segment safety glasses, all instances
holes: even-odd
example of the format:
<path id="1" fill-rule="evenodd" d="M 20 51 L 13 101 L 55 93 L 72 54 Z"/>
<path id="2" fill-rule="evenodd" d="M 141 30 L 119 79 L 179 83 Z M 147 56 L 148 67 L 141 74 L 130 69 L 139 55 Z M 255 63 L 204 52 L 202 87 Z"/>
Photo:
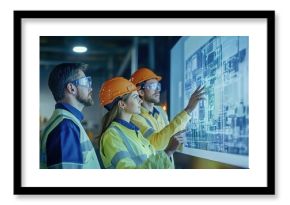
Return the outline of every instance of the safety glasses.
<path id="1" fill-rule="evenodd" d="M 161 91 L 161 84 L 159 83 L 149 83 L 151 84 L 146 84 L 143 86 L 145 89 L 154 90 Z"/>
<path id="2" fill-rule="evenodd" d="M 82 78 L 78 79 L 77 79 L 73 81 L 70 82 L 72 83 L 76 86 L 81 86 L 89 88 L 92 88 L 92 78 L 89 76 L 85 77 Z"/>

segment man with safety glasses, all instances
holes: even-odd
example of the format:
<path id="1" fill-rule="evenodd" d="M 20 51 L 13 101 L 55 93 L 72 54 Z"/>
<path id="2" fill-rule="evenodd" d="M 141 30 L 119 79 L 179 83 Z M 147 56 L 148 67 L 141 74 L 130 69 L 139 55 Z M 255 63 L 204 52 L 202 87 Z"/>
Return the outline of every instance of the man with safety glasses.
<path id="1" fill-rule="evenodd" d="M 88 65 L 81 63 L 64 63 L 56 66 L 50 74 L 48 84 L 56 102 L 54 113 L 48 122 L 47 126 L 42 133 L 41 137 L 40 168 L 64 169 L 100 168 L 98 159 L 92 144 L 81 123 L 83 119 L 82 109 L 86 106 L 90 106 L 94 104 L 92 97 L 92 81 L 91 77 L 87 77 L 84 72 Z"/>
<path id="2" fill-rule="evenodd" d="M 163 78 L 158 76 L 148 68 L 140 68 L 131 76 L 130 81 L 141 88 L 138 92 L 143 101 L 141 109 L 141 113 L 138 115 L 134 115 L 131 119 L 132 123 L 136 125 L 140 130 L 145 138 L 147 138 L 154 147 L 158 150 L 164 150 L 168 144 L 170 140 L 178 139 L 179 141 L 183 138 L 184 134 L 184 130 L 186 125 L 190 119 L 190 114 L 194 109 L 200 99 L 202 99 L 203 92 L 203 88 L 198 88 L 192 95 L 190 99 L 186 108 L 177 115 L 169 122 L 168 117 L 166 113 L 161 107 L 156 105 L 160 102 L 160 97 L 161 85 L 159 81 Z"/>

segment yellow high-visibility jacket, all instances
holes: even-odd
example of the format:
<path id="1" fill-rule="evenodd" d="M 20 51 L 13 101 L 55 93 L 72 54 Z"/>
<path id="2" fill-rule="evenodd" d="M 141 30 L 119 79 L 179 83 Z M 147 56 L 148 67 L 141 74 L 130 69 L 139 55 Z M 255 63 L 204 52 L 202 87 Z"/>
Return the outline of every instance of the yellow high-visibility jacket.
<path id="1" fill-rule="evenodd" d="M 185 129 L 186 125 L 190 119 L 190 115 L 183 111 L 176 115 L 174 119 L 169 122 L 168 117 L 165 111 L 159 106 L 153 106 L 159 112 L 155 112 L 153 115 L 145 108 L 141 106 L 141 114 L 134 114 L 131 119 L 131 122 L 137 126 L 140 130 L 144 137 L 149 140 L 151 144 L 155 147 L 156 150 L 164 150 L 168 144 L 171 137 L 178 132 Z"/>
<path id="2" fill-rule="evenodd" d="M 105 168 L 116 168 L 120 169 L 124 168 L 135 169 L 133 168 L 150 169 L 159 169 L 174 168 L 174 166 L 167 155 L 164 151 L 156 152 L 154 148 L 147 139 L 145 139 L 141 133 L 135 125 L 136 129 L 132 129 L 118 122 L 113 121 L 108 129 L 103 133 L 100 144 L 100 154 Z"/>

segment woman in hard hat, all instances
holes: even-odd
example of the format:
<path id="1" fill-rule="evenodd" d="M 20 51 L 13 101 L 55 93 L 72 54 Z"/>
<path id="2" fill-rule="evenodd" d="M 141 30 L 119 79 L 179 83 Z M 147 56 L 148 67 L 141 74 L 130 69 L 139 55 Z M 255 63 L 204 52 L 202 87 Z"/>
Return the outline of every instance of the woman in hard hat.
<path id="1" fill-rule="evenodd" d="M 161 168 L 159 169 L 168 168 L 172 168 L 174 167 L 169 157 L 175 151 L 178 146 L 182 142 L 182 138 L 174 138 L 165 150 L 163 151 L 156 152 L 154 148 L 147 139 L 145 139 L 137 127 L 133 124 L 130 121 L 132 114 L 139 114 L 142 100 L 140 99 L 137 91 L 138 89 L 133 83 L 122 77 L 116 77 L 103 83 L 99 95 L 101 105 L 105 107 L 109 112 L 104 117 L 101 132 L 99 139 L 99 144 L 100 154 L 105 168 Z"/>

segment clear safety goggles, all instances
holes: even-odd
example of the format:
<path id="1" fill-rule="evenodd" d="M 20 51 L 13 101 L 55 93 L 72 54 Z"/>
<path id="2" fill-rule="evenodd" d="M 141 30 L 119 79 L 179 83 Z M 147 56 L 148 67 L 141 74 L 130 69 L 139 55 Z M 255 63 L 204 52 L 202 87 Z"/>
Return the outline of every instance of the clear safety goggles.
<path id="1" fill-rule="evenodd" d="M 154 90 L 161 91 L 161 85 L 158 81 L 158 83 L 154 83 L 146 84 L 143 86 L 145 89 Z"/>
<path id="2" fill-rule="evenodd" d="M 89 88 L 92 88 L 92 78 L 89 76 L 85 77 L 82 78 L 78 79 L 77 79 L 73 81 L 70 82 L 72 83 L 76 86 L 81 86 Z"/>

